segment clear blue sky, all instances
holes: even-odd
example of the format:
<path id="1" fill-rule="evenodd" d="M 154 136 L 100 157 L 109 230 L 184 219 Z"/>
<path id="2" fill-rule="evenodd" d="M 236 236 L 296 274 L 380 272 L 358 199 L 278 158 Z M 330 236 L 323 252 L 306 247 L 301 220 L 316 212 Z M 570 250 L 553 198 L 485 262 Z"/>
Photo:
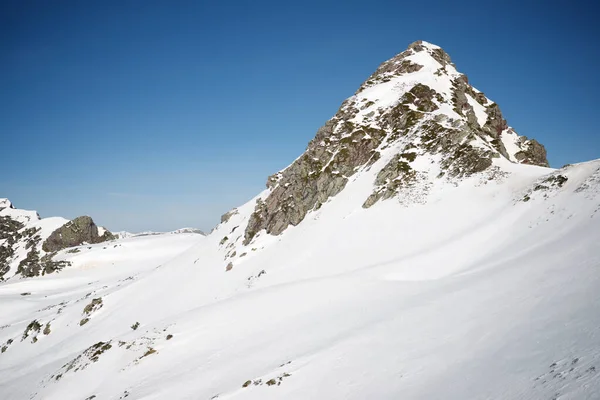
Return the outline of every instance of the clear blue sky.
<path id="1" fill-rule="evenodd" d="M 316 131 L 383 61 L 404 50 L 410 42 L 422 39 L 442 46 L 471 83 L 499 104 L 508 121 L 520 134 L 536 138 L 546 146 L 552 167 L 600 157 L 598 118 L 600 35 L 594 2 L 379 1 L 299 2 L 276 1 L 5 1 L 0 3 L 0 197 L 8 197 L 20 208 L 37 209 L 42 216 L 60 215 L 70 218 L 86 213 L 111 230 L 169 230 L 188 225 L 210 230 L 223 212 L 248 200 L 264 188 L 266 177 L 284 167 L 301 154 Z"/>

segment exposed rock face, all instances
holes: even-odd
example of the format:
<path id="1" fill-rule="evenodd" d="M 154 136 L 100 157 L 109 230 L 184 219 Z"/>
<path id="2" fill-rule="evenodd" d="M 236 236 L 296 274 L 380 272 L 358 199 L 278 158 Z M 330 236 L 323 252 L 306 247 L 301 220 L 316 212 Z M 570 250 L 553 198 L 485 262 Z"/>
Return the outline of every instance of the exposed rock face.
<path id="1" fill-rule="evenodd" d="M 55 253 L 44 253 L 41 249 L 41 242 L 48 234 L 53 225 L 57 226 L 65 220 L 56 217 L 44 224 L 45 231 L 39 226 L 40 216 L 34 211 L 16 209 L 8 199 L 0 199 L 0 280 L 4 280 L 8 276 L 14 274 L 26 277 L 30 277 L 53 272 L 63 268 L 68 262 L 51 260 Z"/>
<path id="2" fill-rule="evenodd" d="M 522 150 L 516 153 L 515 156 L 518 161 L 525 164 L 528 164 L 544 166 L 549 166 L 546 156 L 546 151 L 543 145 L 542 145 L 534 139 L 529 140 L 525 137 L 521 137 Z"/>
<path id="3" fill-rule="evenodd" d="M 376 186 L 374 193 L 369 196 L 363 205 L 365 209 L 375 204 L 379 199 L 387 199 L 397 194 L 400 189 L 408 187 L 417 180 L 417 172 L 411 168 L 408 162 L 416 157 L 416 153 L 409 152 L 395 155 L 390 162 L 379 172 L 374 183 Z"/>
<path id="4" fill-rule="evenodd" d="M 0 216 L 0 241 L 3 243 L 0 246 L 0 279 L 10 270 L 10 261 L 14 255 L 14 246 L 18 240 L 20 240 L 22 236 L 19 232 L 24 226 L 23 224 L 7 216 Z"/>
<path id="5" fill-rule="evenodd" d="M 411 165 L 420 155 L 440 155 L 441 175 L 446 175 L 447 179 L 461 179 L 490 168 L 494 158 L 502 157 L 514 162 L 548 166 L 545 150 L 538 142 L 519 136 L 509 127 L 498 106 L 470 85 L 466 76 L 457 72 L 448 55 L 439 47 L 423 42 L 415 42 L 405 51 L 385 62 L 362 84 L 356 94 L 345 101 L 332 119 L 319 129 L 304 154 L 284 170 L 268 178 L 267 186 L 272 192 L 264 199 L 259 199 L 245 231 L 244 243 L 248 244 L 259 230 L 265 229 L 267 233 L 277 235 L 291 225 L 298 225 L 310 210 L 319 208 L 328 198 L 337 194 L 343 189 L 351 176 L 361 169 L 368 168 L 380 158 L 382 152 L 390 147 L 398 147 L 398 153 L 381 170 L 374 183 L 375 189 L 363 205 L 368 208 L 380 199 L 390 198 L 422 177 Z M 380 97 L 389 97 L 390 92 L 398 92 L 396 101 L 381 101 Z M 515 154 L 509 154 L 506 146 L 519 149 Z M 402 159 L 402 154 L 411 154 L 408 159 Z"/>
<path id="6" fill-rule="evenodd" d="M 39 251 L 34 247 L 27 253 L 27 257 L 20 262 L 17 271 L 17 273 L 24 277 L 32 277 L 52 273 L 60 270 L 66 266 L 71 265 L 66 261 L 53 261 L 52 258 L 56 253 L 50 253 L 46 254 L 41 257 Z"/>
<path id="7" fill-rule="evenodd" d="M 70 221 L 57 217 L 43 219 L 34 211 L 16 209 L 9 200 L 0 198 L 0 281 L 12 276 L 31 277 L 52 273 L 60 270 L 70 263 L 67 261 L 53 260 L 59 250 L 84 243 L 98 243 L 115 238 L 110 232 L 103 228 L 96 226 L 90 217 L 80 217 Z"/>
<path id="8" fill-rule="evenodd" d="M 361 170 L 367 169 L 378 160 L 386 149 L 397 148 L 397 154 L 381 169 L 374 183 L 374 193 L 364 202 L 364 207 L 369 207 L 379 200 L 392 197 L 426 175 L 413 169 L 414 160 L 425 155 L 437 156 L 441 171 L 439 175 L 449 179 L 459 180 L 489 169 L 493 164 L 493 159 L 502 157 L 512 162 L 548 166 L 544 147 L 536 141 L 519 136 L 509 127 L 498 106 L 470 85 L 467 77 L 457 71 L 448 54 L 437 46 L 419 41 L 410 45 L 407 50 L 380 65 L 352 97 L 344 101 L 336 114 L 319 129 L 303 155 L 287 168 L 269 177 L 266 184 L 271 193 L 265 198 L 258 200 L 245 231 L 244 244 L 248 244 L 261 229 L 277 236 L 289 226 L 299 224 L 310 210 L 317 209 L 330 197 L 342 191 L 351 176 Z M 518 150 L 511 155 L 506 147 Z"/>
<path id="9" fill-rule="evenodd" d="M 234 215 L 238 214 L 238 210 L 235 208 L 234 208 L 221 216 L 221 223 L 224 223 L 228 221 Z"/>
<path id="10" fill-rule="evenodd" d="M 80 216 L 71 221 L 54 231 L 46 240 L 42 245 L 42 249 L 47 252 L 55 252 L 66 248 L 80 245 L 84 243 L 100 243 L 105 241 L 114 239 L 114 237 L 110 232 L 105 230 L 103 234 L 99 235 L 98 228 L 90 216 Z"/>

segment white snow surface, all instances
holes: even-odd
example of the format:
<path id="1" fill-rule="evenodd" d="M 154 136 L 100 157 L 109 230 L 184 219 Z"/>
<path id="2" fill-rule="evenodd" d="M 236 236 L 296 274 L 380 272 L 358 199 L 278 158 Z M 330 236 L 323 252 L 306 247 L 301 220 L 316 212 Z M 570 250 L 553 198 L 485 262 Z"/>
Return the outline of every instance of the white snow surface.
<path id="1" fill-rule="evenodd" d="M 519 136 L 510 128 L 503 131 L 501 136 L 501 140 L 510 157 L 510 161 L 517 162 L 517 161 L 514 155 L 522 150 L 519 145 Z"/>
<path id="2" fill-rule="evenodd" d="M 479 125 L 483 127 L 485 124 L 488 118 L 488 116 L 486 112 L 484 107 L 475 100 L 471 95 L 467 94 L 466 93 L 466 97 L 468 102 L 471 106 L 473 109 L 477 119 Z"/>
<path id="3" fill-rule="evenodd" d="M 363 101 L 372 101 L 374 104 L 358 113 L 350 122 L 361 124 L 369 123 L 366 114 L 378 108 L 388 108 L 397 104 L 400 98 L 414 86 L 420 83 L 428 86 L 433 89 L 443 97 L 446 101 L 450 102 L 452 95 L 452 81 L 461 75 L 452 65 L 447 65 L 444 73 L 440 75 L 435 74 L 442 66 L 439 62 L 434 59 L 427 51 L 421 51 L 407 57 L 405 59 L 422 66 L 420 70 L 412 73 L 408 73 L 400 76 L 392 76 L 388 82 L 379 83 L 371 86 L 356 94 L 356 100 L 359 104 Z M 449 104 L 441 103 L 438 110 L 434 113 L 435 115 L 442 114 L 449 117 L 459 119 L 460 117 L 452 108 Z M 429 47 L 433 49 L 438 47 L 424 42 Z"/>
<path id="4" fill-rule="evenodd" d="M 247 246 L 240 245 L 246 224 L 257 198 L 238 208 L 238 212 L 206 237 L 193 233 L 134 237 L 80 248 L 80 253 L 60 253 L 74 264 L 57 274 L 0 283 L 0 345 L 7 347 L 0 355 L 0 397 L 4 399 L 130 399 L 545 399 L 597 399 L 600 392 L 600 159 L 558 170 L 511 163 L 499 158 L 496 165 L 506 173 L 498 180 L 476 175 L 455 186 L 439 179 L 431 188 L 426 202 L 403 205 L 396 200 L 383 201 L 366 210 L 360 207 L 371 189 L 377 166 L 355 175 L 341 193 L 279 236 L 261 233 Z M 219 244 L 226 235 L 238 251 L 231 270 L 226 272 L 225 245 Z M 533 190 L 557 174 L 569 178 L 562 187 Z M 102 298 L 102 306 L 88 315 L 84 310 L 93 300 Z M 26 328 L 34 319 L 42 328 L 23 339 Z M 98 343 L 111 346 L 98 354 L 85 350 Z"/>
<path id="5" fill-rule="evenodd" d="M 133 233 L 125 231 L 120 231 L 113 234 L 119 239 L 135 237 L 143 236 L 158 235 L 174 234 L 191 233 L 205 235 L 200 229 L 196 228 L 186 227 L 187 228 L 182 228 L 171 231 L 166 232 L 146 231 L 137 233 Z"/>
<path id="6" fill-rule="evenodd" d="M 39 220 L 40 218 L 37 212 L 28 210 L 19 209 L 15 208 L 9 200 L 3 197 L 0 201 L 0 216 L 7 216 L 14 220 L 19 222 L 25 224 Z"/>

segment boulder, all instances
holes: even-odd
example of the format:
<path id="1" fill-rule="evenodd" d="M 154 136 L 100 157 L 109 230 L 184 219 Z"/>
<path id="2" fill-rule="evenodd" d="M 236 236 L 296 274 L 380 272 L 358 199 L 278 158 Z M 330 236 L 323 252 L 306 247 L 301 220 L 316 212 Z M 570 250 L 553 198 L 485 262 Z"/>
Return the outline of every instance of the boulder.
<path id="1" fill-rule="evenodd" d="M 100 236 L 98 228 L 90 216 L 80 216 L 67 223 L 54 231 L 43 243 L 42 248 L 45 252 L 55 252 L 70 247 L 81 245 L 85 243 L 90 244 L 102 242 L 115 239 L 114 235 L 106 229 Z"/>

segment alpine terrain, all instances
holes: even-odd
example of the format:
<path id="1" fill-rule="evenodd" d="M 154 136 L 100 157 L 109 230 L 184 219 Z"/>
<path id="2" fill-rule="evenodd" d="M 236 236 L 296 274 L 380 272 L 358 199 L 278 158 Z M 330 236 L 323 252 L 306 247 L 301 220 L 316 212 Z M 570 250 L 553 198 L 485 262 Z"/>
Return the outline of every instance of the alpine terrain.
<path id="1" fill-rule="evenodd" d="M 317 132 L 302 155 L 266 181 L 266 189 L 244 205 L 227 212 L 209 235 L 187 228 L 173 234 L 112 234 L 83 216 L 70 222 L 13 209 L 7 199 L 0 202 L 0 349 L 0 398 L 5 399 L 453 399 L 599 399 L 600 391 L 600 159 L 556 169 L 549 168 L 544 147 L 534 139 L 518 135 L 506 122 L 498 105 L 472 86 L 440 47 L 420 41 L 382 64 Z"/>

